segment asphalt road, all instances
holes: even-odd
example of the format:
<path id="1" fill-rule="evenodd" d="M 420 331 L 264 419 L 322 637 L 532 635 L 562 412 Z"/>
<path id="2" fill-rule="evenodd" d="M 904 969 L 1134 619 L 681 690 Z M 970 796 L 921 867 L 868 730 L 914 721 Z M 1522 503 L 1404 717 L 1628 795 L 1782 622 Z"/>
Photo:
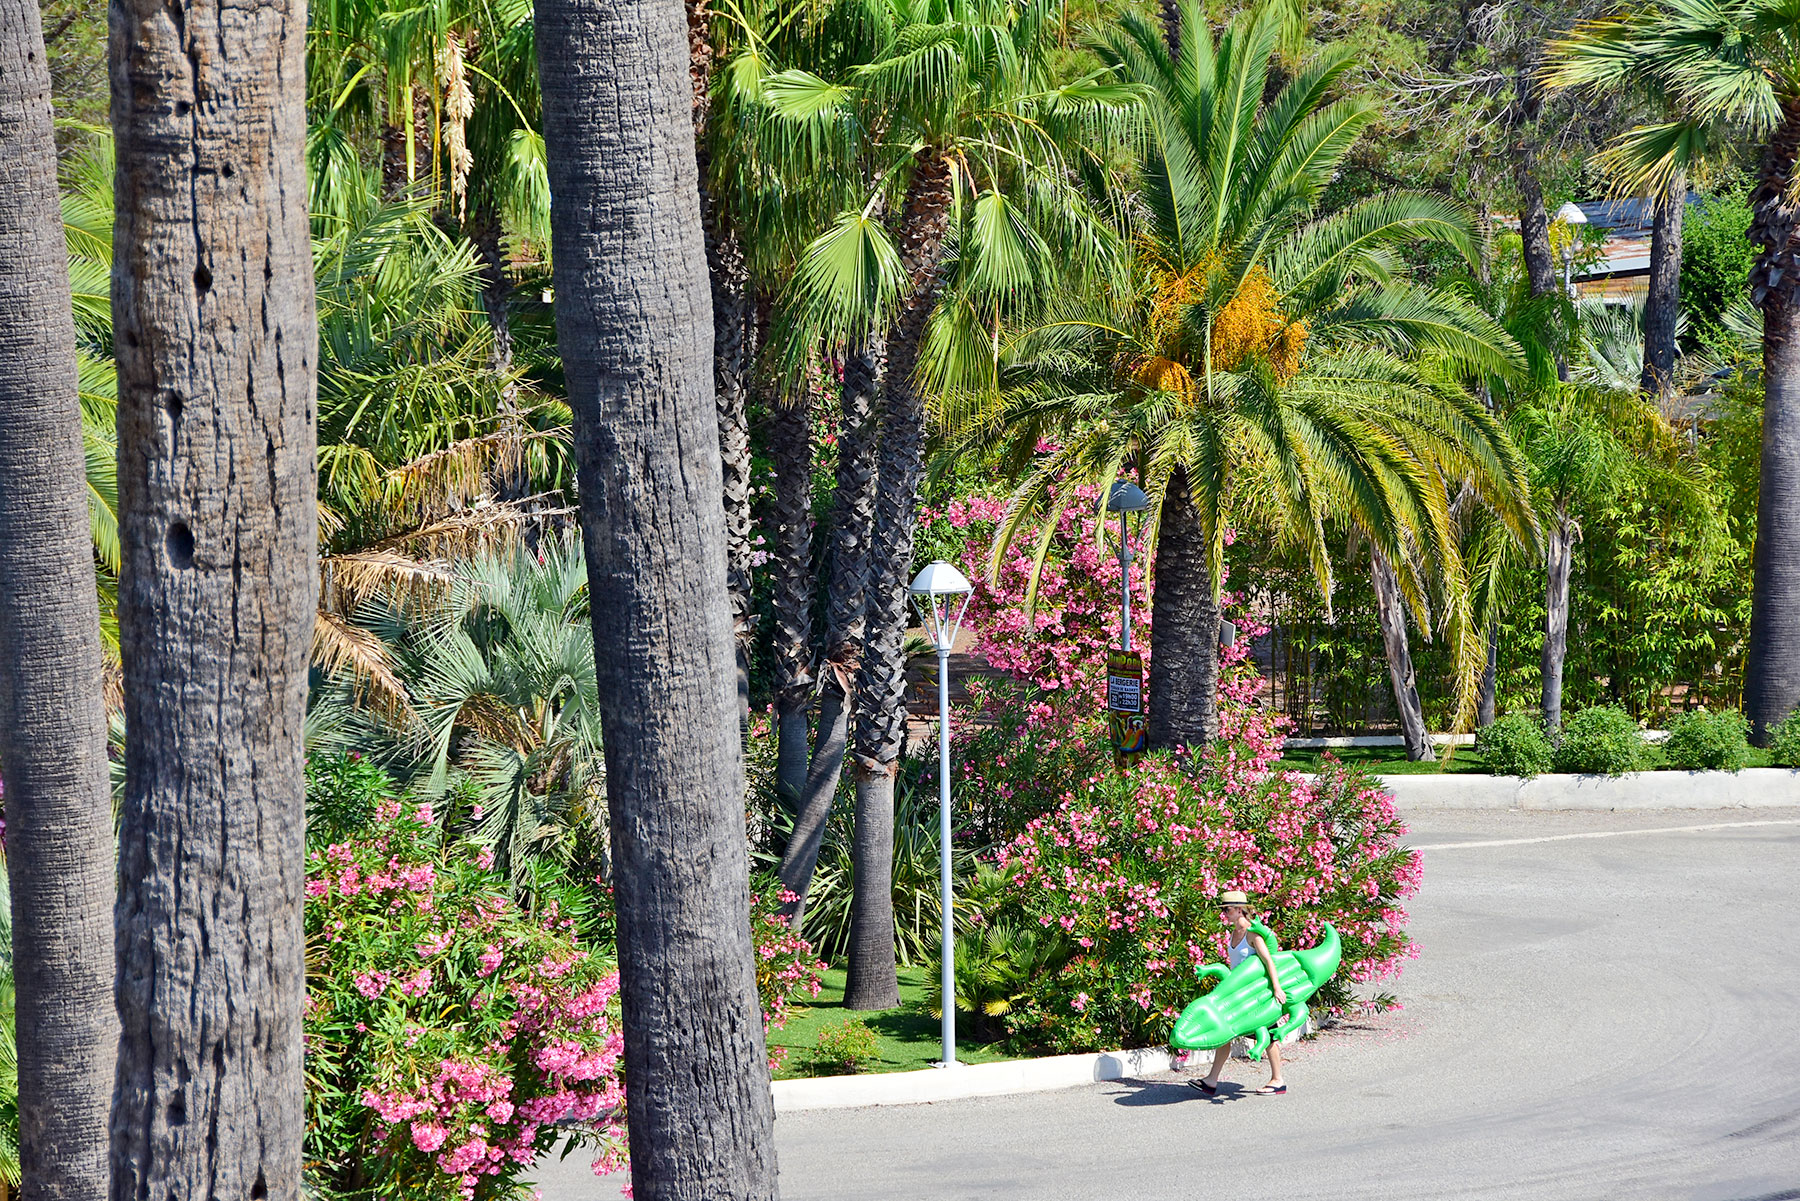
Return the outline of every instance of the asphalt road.
<path id="1" fill-rule="evenodd" d="M 1286 1097 L 1249 1096 L 1264 1068 L 1234 1060 L 1221 1097 L 1208 1100 L 1171 1075 L 1014 1097 L 787 1115 L 776 1122 L 785 1201 L 914 1201 L 924 1197 L 1046 1201 L 1156 1201 L 1205 1197 L 1440 1199 L 1800 1201 L 1800 810 L 1631 813 L 1444 813 L 1415 816 L 1411 843 L 1425 851 L 1424 884 L 1411 909 L 1420 954 L 1394 986 L 1404 1010 L 1291 1048 Z M 594 1201 L 619 1195 L 575 1157 L 540 1174 L 545 1201 Z"/>

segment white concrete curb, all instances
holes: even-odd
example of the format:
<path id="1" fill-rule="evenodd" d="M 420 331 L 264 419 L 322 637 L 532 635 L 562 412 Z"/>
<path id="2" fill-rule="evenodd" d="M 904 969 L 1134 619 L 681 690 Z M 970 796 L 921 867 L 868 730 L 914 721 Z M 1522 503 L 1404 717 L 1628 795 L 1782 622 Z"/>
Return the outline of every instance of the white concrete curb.
<path id="1" fill-rule="evenodd" d="M 1530 778 L 1468 774 L 1390 775 L 1381 778 L 1401 809 L 1632 810 L 1800 807 L 1800 771 L 1781 768 L 1750 768 L 1737 773 L 1719 772 L 1649 771 L 1615 777 L 1551 774 Z"/>
<path id="2" fill-rule="evenodd" d="M 915 1071 L 775 1081 L 772 1086 L 776 1113 L 930 1102 L 1051 1090 L 1169 1071 L 1172 1057 L 1166 1048 L 1069 1055 Z"/>

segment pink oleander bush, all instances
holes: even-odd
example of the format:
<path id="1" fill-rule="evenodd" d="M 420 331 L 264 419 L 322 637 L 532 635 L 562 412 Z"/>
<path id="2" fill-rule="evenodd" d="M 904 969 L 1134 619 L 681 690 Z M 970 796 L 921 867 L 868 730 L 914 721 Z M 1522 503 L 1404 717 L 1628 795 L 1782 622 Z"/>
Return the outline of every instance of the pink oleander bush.
<path id="1" fill-rule="evenodd" d="M 384 800 L 361 834 L 309 853 L 305 918 L 308 952 L 306 1039 L 307 1174 L 320 1194 L 339 1197 L 484 1198 L 507 1196 L 541 1153 L 566 1135 L 597 1149 L 596 1172 L 615 1171 L 625 1163 L 624 1089 L 616 972 L 606 960 L 581 947 L 554 899 L 527 913 L 512 901 L 487 849 L 445 843 L 427 806 Z"/>
<path id="2" fill-rule="evenodd" d="M 444 835 L 430 807 L 390 798 L 386 777 L 353 755 L 309 765 L 310 796 L 319 817 L 333 816 L 307 861 L 306 1152 L 308 1184 L 320 1198 L 488 1199 L 513 1196 L 539 1155 L 566 1137 L 592 1149 L 597 1174 L 626 1166 L 623 1048 L 612 945 L 584 940 L 583 929 L 610 928 L 611 891 L 596 881 L 581 886 L 553 881 L 521 895 L 494 869 L 491 850 Z M 779 1027 L 798 995 L 817 994 L 824 967 L 780 915 L 778 886 L 753 889 L 751 923 L 765 1021 Z"/>
<path id="3" fill-rule="evenodd" d="M 1124 777 L 1107 770 L 1070 788 L 1054 811 L 1031 822 L 997 857 L 1010 887 L 997 919 L 1053 932 L 1066 940 L 1067 961 L 1034 981 L 1027 1000 L 1008 1020 L 1020 1040 L 1064 1052 L 1165 1042 L 1180 1009 L 1199 992 L 1193 969 L 1223 959 L 1225 943 L 1215 904 L 1221 890 L 1244 889 L 1285 946 L 1312 946 L 1326 920 L 1337 926 L 1344 948 L 1338 976 L 1312 1003 L 1315 1011 L 1340 1012 L 1357 1004 L 1351 986 L 1390 978 L 1411 953 L 1403 903 L 1419 886 L 1418 855 L 1398 845 L 1403 827 L 1388 795 L 1368 776 L 1334 762 L 1315 780 L 1271 769 L 1282 744 L 1268 717 L 1234 706 L 1228 709 L 1221 738 L 1206 754 L 1184 763 L 1156 755 Z M 1385 1009 L 1393 999 L 1379 995 L 1366 1005 Z"/>
<path id="4" fill-rule="evenodd" d="M 1009 679 L 975 684 L 957 726 L 959 801 L 975 839 L 996 844 L 1001 883 L 972 916 L 973 924 L 1061 939 L 1058 949 L 1034 948 L 1030 978 L 1019 982 L 1007 1025 L 1016 1043 L 1065 1052 L 1165 1042 L 1180 1009 L 1200 991 L 1193 968 L 1224 957 L 1224 940 L 1215 905 L 1219 891 L 1239 887 L 1254 894 L 1283 945 L 1312 945 L 1326 920 L 1336 925 L 1345 947 L 1339 975 L 1312 1002 L 1316 1012 L 1393 1005 L 1385 994 L 1359 1002 L 1353 988 L 1391 977 L 1412 953 L 1403 903 L 1419 887 L 1419 858 L 1398 843 L 1405 831 L 1387 794 L 1369 777 L 1332 761 L 1316 780 L 1276 770 L 1286 721 L 1258 704 L 1266 684 L 1249 660 L 1251 645 L 1268 627 L 1237 610 L 1240 598 L 1227 593 L 1223 603 L 1238 625 L 1238 640 L 1221 653 L 1219 738 L 1202 755 L 1153 756 L 1122 777 L 1114 770 L 1104 717 L 1105 653 L 1117 644 L 1119 575 L 1116 555 L 1095 546 L 1092 496 L 1081 495 L 1053 534 L 1034 618 L 1023 619 L 1031 551 L 1017 544 L 1004 555 L 994 583 L 978 589 L 969 610 L 979 653 Z M 947 517 L 966 531 L 971 556 L 989 553 L 1002 511 L 999 502 L 976 499 L 950 506 Z M 1133 562 L 1134 643 L 1150 663 L 1149 603 Z"/>

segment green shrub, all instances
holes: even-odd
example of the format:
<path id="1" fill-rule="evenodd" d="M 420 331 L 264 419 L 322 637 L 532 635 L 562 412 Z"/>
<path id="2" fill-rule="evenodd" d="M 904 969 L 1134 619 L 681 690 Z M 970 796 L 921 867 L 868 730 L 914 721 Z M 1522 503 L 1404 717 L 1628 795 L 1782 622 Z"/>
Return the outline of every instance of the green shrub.
<path id="1" fill-rule="evenodd" d="M 1669 766 L 1694 770 L 1721 770 L 1736 772 L 1749 762 L 1748 727 L 1744 717 L 1736 711 L 1713 713 L 1700 709 L 1679 718 L 1673 725 L 1663 748 Z"/>
<path id="2" fill-rule="evenodd" d="M 859 1073 L 878 1053 L 876 1034 L 861 1020 L 851 1020 L 839 1025 L 825 1028 L 818 1036 L 812 1058 L 815 1068 L 830 1072 Z"/>
<path id="3" fill-rule="evenodd" d="M 1559 772 L 1616 776 L 1638 769 L 1642 764 L 1646 748 L 1635 721 L 1622 709 L 1612 706 L 1595 706 L 1576 713 L 1565 722 L 1554 755 L 1553 764 Z"/>
<path id="4" fill-rule="evenodd" d="M 1550 770 L 1553 762 L 1553 748 L 1539 720 L 1526 714 L 1512 714 L 1501 718 L 1478 732 L 1476 747 L 1493 774 L 1531 777 Z"/>
<path id="5" fill-rule="evenodd" d="M 1770 729 L 1769 748 L 1774 765 L 1800 768 L 1800 710 L 1796 710 L 1780 723 Z"/>

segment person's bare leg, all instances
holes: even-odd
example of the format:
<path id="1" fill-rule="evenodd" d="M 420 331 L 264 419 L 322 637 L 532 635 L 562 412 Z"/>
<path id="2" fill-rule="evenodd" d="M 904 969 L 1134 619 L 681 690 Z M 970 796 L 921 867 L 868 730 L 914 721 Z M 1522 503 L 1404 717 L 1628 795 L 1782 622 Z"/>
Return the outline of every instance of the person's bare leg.
<path id="1" fill-rule="evenodd" d="M 1210 1086 L 1217 1086 L 1223 1069 L 1229 1058 L 1231 1046 L 1228 1042 L 1227 1044 L 1216 1049 L 1211 1070 L 1205 1079 L 1205 1083 Z"/>
<path id="2" fill-rule="evenodd" d="M 1284 1086 L 1282 1057 L 1279 1047 L 1279 1042 L 1272 1039 L 1267 1052 L 1267 1057 L 1271 1072 L 1268 1087 L 1275 1088 Z"/>

